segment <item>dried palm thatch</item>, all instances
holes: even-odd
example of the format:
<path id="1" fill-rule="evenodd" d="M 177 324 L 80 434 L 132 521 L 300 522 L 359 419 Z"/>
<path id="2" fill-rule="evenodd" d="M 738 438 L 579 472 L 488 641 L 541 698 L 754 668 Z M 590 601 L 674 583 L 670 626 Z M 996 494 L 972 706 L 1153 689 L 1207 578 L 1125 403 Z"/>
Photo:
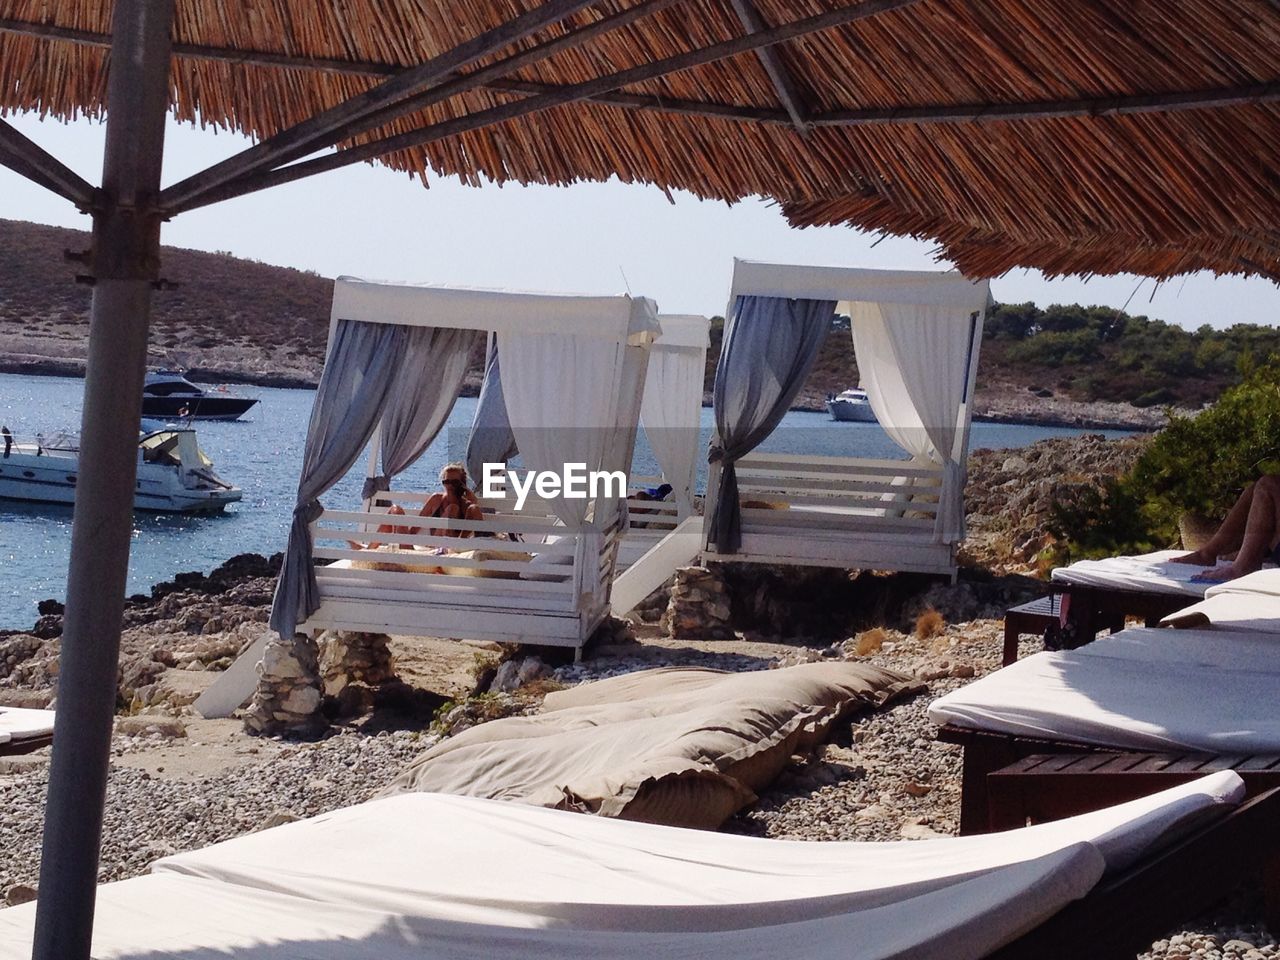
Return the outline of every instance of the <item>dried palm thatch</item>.
<path id="1" fill-rule="evenodd" d="M 644 76 L 643 66 L 849 7 L 849 0 L 605 0 L 579 4 L 565 17 L 452 69 L 406 115 L 380 117 L 371 130 L 342 129 L 338 160 L 321 160 L 306 171 L 374 157 L 411 175 L 557 184 L 617 177 L 730 201 L 757 194 L 778 198 L 795 224 L 840 223 L 931 238 L 968 273 L 989 276 L 1020 264 L 1055 273 L 1133 271 L 1161 276 L 1198 268 L 1280 276 L 1280 11 L 1270 0 L 883 0 L 853 5 L 866 15 L 669 73 Z M 179 0 L 171 78 L 173 111 L 180 118 L 268 138 L 540 7 L 542 0 L 241 0 Z M 64 118 L 103 110 L 111 5 L 100 0 L 0 0 L 0 111 L 32 110 Z M 298 176 L 258 171 L 165 193 L 175 211 Z"/>

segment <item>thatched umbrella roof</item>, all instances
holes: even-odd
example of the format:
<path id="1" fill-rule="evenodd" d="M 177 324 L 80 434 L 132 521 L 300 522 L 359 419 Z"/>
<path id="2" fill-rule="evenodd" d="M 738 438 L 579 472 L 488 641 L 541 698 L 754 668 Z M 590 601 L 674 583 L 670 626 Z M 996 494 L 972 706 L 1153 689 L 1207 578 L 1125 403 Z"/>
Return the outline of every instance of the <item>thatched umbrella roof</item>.
<path id="1" fill-rule="evenodd" d="M 376 159 L 413 174 L 556 184 L 620 177 L 729 201 L 756 194 L 778 198 L 797 222 L 840 221 L 937 238 L 969 271 L 992 274 L 1018 262 L 1058 270 L 1173 272 L 1197 267 L 1280 276 L 1280 8 L 1271 0 L 495 0 L 0 0 L 0 113 L 28 110 L 63 118 L 108 111 L 102 185 L 92 185 L 0 119 L 0 163 L 71 201 L 94 217 L 85 278 L 94 283 L 80 458 L 34 951 L 35 960 L 77 960 L 88 957 L 112 725 L 151 289 L 159 274 L 161 222 L 186 210 L 354 162 Z M 165 114 L 249 133 L 255 145 L 176 184 L 161 183 Z M 292 526 L 304 537 L 311 504 L 300 500 Z"/>
<path id="2" fill-rule="evenodd" d="M 716 57 L 678 72 L 585 88 L 585 83 L 741 39 L 746 22 L 761 31 L 850 7 L 841 0 L 615 0 L 562 5 L 576 12 L 446 73 L 449 84 L 406 115 L 341 141 L 345 147 L 398 134 L 405 145 L 382 161 L 413 174 L 556 184 L 615 176 L 731 201 L 756 193 L 783 199 L 793 223 L 841 222 L 935 239 L 969 273 L 992 275 L 1019 264 L 1059 272 L 1135 271 L 1162 276 L 1195 268 L 1280 275 L 1280 10 L 1267 0 L 878 0 L 854 6 L 865 14 L 769 47 Z M 268 137 L 370 89 L 410 65 L 428 62 L 540 6 L 537 0 L 343 0 L 221 2 L 179 0 L 171 81 L 176 116 Z M 78 0 L 0 0 L 0 107 L 67 117 L 103 109 L 111 4 Z M 168 194 L 177 209 L 294 176 L 274 173 L 218 193 Z M 478 83 L 456 79 L 489 67 Z"/>

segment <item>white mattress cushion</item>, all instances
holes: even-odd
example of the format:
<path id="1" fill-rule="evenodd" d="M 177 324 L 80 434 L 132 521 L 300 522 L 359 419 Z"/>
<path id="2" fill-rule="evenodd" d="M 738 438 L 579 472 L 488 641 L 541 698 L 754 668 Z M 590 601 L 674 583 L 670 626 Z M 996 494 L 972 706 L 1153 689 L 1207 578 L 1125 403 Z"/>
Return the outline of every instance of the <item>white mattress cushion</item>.
<path id="1" fill-rule="evenodd" d="M 54 711 L 37 709 L 6 707 L 0 707 L 0 744 L 51 735 L 54 728 Z"/>
<path id="2" fill-rule="evenodd" d="M 1241 798 L 1240 778 L 1227 772 L 1095 814 L 1002 834 L 919 842 L 813 843 L 764 840 L 613 820 L 464 797 L 412 794 L 380 800 L 162 860 L 153 875 L 100 888 L 93 955 L 103 960 L 230 955 L 265 960 L 355 960 L 362 957 L 565 960 L 638 957 L 774 960 L 779 956 L 848 960 L 852 943 L 859 958 L 977 958 L 1014 939 L 1088 892 L 1108 869 L 1120 869 Z M 0 911 L 0 960 L 27 960 L 35 905 Z"/>
<path id="3" fill-rule="evenodd" d="M 1266 567 L 1245 576 L 1210 586 L 1206 591 L 1206 597 L 1227 594 L 1245 594 L 1257 596 L 1280 597 L 1280 569 L 1272 567 Z"/>
<path id="4" fill-rule="evenodd" d="M 1130 630 L 1073 651 L 1040 653 L 982 678 L 931 703 L 928 714 L 935 723 L 1006 734 L 1134 750 L 1189 750 L 1213 753 L 1280 752 L 1280 714 L 1273 706 L 1280 679 L 1275 644 L 1263 635 L 1207 631 L 1143 630 Z"/>
<path id="5" fill-rule="evenodd" d="M 1276 595 L 1234 592 L 1214 593 L 1211 589 L 1204 600 L 1177 611 L 1162 619 L 1162 624 L 1177 626 L 1186 623 L 1228 631 L 1267 634 L 1272 635 L 1274 643 L 1280 642 L 1280 596 Z"/>
<path id="6" fill-rule="evenodd" d="M 1171 558 L 1186 554 L 1185 550 L 1168 550 L 1137 556 L 1078 561 L 1068 566 L 1054 569 L 1051 576 L 1053 582 L 1139 592 L 1184 595 L 1197 598 L 1203 597 L 1210 584 L 1191 582 L 1194 577 L 1206 569 L 1205 565 L 1174 563 Z"/>

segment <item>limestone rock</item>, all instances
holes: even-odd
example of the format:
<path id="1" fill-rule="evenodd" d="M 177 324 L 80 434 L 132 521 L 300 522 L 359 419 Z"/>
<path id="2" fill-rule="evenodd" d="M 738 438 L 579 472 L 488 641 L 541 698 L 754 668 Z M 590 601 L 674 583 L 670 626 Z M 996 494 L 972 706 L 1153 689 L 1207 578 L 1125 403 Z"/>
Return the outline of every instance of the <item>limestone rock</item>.
<path id="1" fill-rule="evenodd" d="M 249 733 L 271 735 L 285 733 L 314 735 L 328 726 L 320 712 L 322 699 L 318 657 L 314 643 L 307 637 L 296 637 L 289 642 L 277 637 L 268 642 L 258 668 L 259 682 L 244 716 L 244 726 Z"/>
<path id="2" fill-rule="evenodd" d="M 34 902 L 37 898 L 37 890 L 31 886 L 24 884 L 14 884 L 5 890 L 5 903 L 9 906 L 17 906 L 25 903 Z"/>
<path id="3" fill-rule="evenodd" d="M 131 736 L 143 736 L 156 735 L 169 739 L 183 738 L 187 736 L 185 723 L 178 718 L 155 715 L 140 715 L 119 718 L 116 722 L 116 731 L 121 734 Z"/>
<path id="4" fill-rule="evenodd" d="M 670 591 L 670 599 L 660 622 L 661 628 L 672 637 L 696 639 L 731 639 L 735 635 L 730 625 L 731 610 L 727 588 L 721 572 L 705 567 L 687 567 L 677 570 Z"/>

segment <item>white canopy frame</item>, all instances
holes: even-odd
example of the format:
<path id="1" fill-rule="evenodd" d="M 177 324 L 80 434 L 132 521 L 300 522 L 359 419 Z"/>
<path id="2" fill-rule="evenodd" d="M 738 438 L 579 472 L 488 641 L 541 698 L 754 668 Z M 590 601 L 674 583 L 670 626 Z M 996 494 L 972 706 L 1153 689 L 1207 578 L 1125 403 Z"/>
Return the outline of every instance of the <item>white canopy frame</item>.
<path id="1" fill-rule="evenodd" d="M 963 491 L 975 386 L 985 314 L 990 302 L 989 284 L 952 272 L 899 271 L 776 264 L 735 259 L 727 316 L 732 316 L 738 297 L 749 296 L 836 302 L 850 310 L 858 363 L 876 415 L 893 440 L 913 456 L 907 461 L 752 452 L 736 462 L 742 517 L 742 542 L 739 552 L 722 555 L 705 539 L 704 560 L 911 571 L 957 576 L 956 546 L 963 537 Z M 705 515 L 712 516 L 721 465 L 712 463 Z M 954 417 L 937 418 L 938 409 L 954 410 Z"/>
<path id="2" fill-rule="evenodd" d="M 340 629 L 459 639 L 486 639 L 580 648 L 606 615 L 623 515 L 616 503 L 598 511 L 594 502 L 567 523 L 565 504 L 531 497 L 519 513 L 512 498 L 478 500 L 486 515 L 483 520 L 432 519 L 415 533 L 375 533 L 389 505 L 399 503 L 409 515 L 418 512 L 428 493 L 373 490 L 360 511 L 325 510 L 310 528 L 317 543 L 314 556 L 336 562 L 317 570 L 320 607 L 297 627 L 303 633 Z M 659 332 L 656 305 L 647 298 L 574 296 L 379 282 L 343 277 L 336 280 L 331 319 L 330 343 L 340 320 L 483 331 L 512 346 L 506 371 L 518 371 L 521 354 L 538 353 L 537 363 L 570 363 L 587 357 L 601 364 L 598 370 L 551 369 L 546 388 L 574 395 L 587 384 L 595 401 L 553 403 L 531 393 L 538 370 L 511 375 L 507 388 L 527 392 L 514 428 L 524 427 L 528 447 L 554 448 L 557 429 L 581 453 L 584 433 L 597 430 L 598 460 L 587 469 L 608 468 L 619 453 L 609 449 L 614 430 L 631 425 L 626 461 L 630 460 L 639 404 L 623 396 L 625 382 L 642 380 L 649 349 Z M 368 476 L 376 476 L 381 427 L 372 438 Z M 351 548 L 350 540 L 384 542 L 376 551 Z M 443 532 L 468 531 L 486 536 L 458 539 Z"/>
<path id="3" fill-rule="evenodd" d="M 696 512 L 695 501 L 706 361 L 711 320 L 703 315 L 661 315 L 661 333 L 652 345 L 640 409 L 640 422 L 658 465 L 656 476 L 632 476 L 632 488 L 655 487 L 668 483 L 672 489 L 669 499 L 660 502 L 631 496 L 628 501 L 628 527 L 618 562 L 624 570 L 645 555 L 655 544 Z"/>

